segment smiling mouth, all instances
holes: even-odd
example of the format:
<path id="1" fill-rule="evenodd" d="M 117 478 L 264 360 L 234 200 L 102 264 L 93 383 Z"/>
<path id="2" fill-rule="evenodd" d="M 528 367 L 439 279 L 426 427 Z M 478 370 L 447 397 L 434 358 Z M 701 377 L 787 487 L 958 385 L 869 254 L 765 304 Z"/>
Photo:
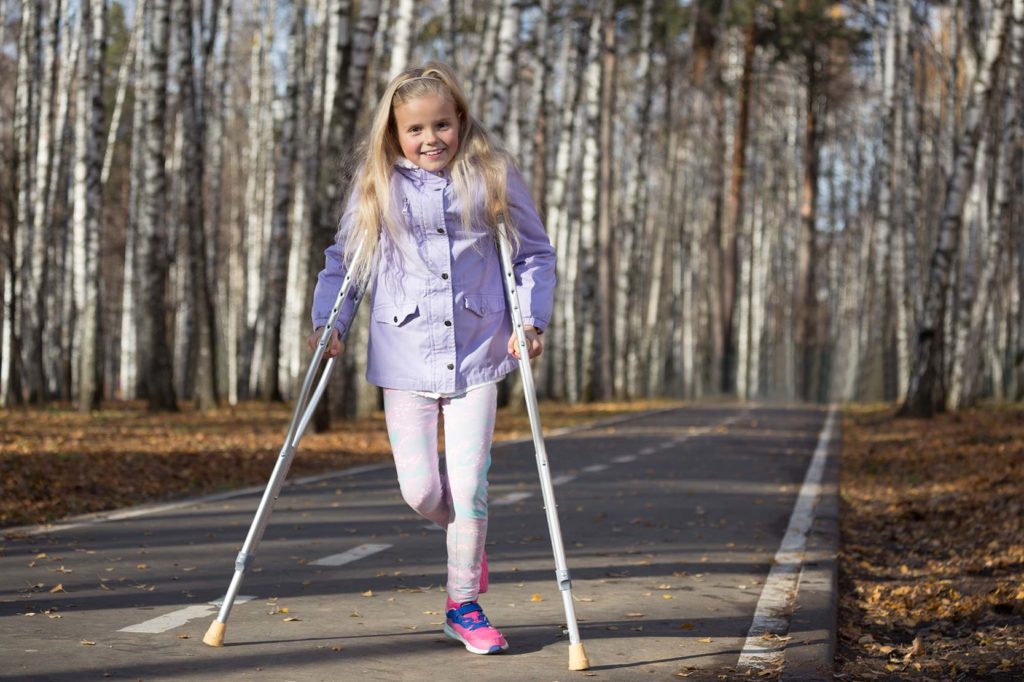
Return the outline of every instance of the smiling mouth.
<path id="1" fill-rule="evenodd" d="M 438 150 L 433 150 L 425 152 L 422 152 L 422 155 L 433 158 L 441 155 L 446 152 L 446 149 L 436 149 Z"/>

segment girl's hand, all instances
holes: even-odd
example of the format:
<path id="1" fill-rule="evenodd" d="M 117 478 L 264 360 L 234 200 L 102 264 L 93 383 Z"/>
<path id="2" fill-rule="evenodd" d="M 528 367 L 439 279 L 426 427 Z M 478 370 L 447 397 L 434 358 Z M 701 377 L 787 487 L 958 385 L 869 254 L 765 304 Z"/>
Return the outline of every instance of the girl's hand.
<path id="1" fill-rule="evenodd" d="M 344 351 L 344 343 L 341 341 L 338 329 L 333 329 L 325 353 L 325 357 L 331 358 L 341 355 Z M 307 343 L 310 350 L 315 351 L 323 330 L 322 326 L 316 329 L 309 337 Z"/>
<path id="2" fill-rule="evenodd" d="M 543 341 L 540 334 L 533 326 L 527 325 L 524 328 L 529 358 L 534 358 L 540 356 L 543 351 Z M 508 342 L 508 349 L 509 353 L 518 359 L 520 357 L 516 335 L 513 333 Z"/>

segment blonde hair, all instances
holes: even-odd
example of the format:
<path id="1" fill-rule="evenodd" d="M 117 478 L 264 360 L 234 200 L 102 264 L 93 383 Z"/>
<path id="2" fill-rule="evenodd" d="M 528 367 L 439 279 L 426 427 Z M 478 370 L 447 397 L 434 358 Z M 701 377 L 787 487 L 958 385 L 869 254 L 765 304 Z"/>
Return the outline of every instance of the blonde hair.
<path id="1" fill-rule="evenodd" d="M 431 94 L 440 96 L 453 103 L 459 122 L 459 144 L 456 155 L 447 168 L 462 209 L 463 229 L 469 231 L 478 221 L 496 237 L 500 224 L 505 224 L 507 235 L 514 248 L 518 244 L 517 233 L 509 218 L 507 175 L 514 163 L 510 155 L 469 111 L 466 97 L 451 66 L 438 62 L 429 62 L 421 68 L 412 68 L 402 72 L 389 83 L 375 109 L 368 134 L 361 150 L 352 190 L 357 202 L 345 249 L 345 260 L 356 281 L 362 281 L 368 276 L 379 249 L 381 230 L 386 231 L 394 244 L 403 244 L 399 237 L 405 228 L 397 210 L 392 179 L 393 167 L 401 155 L 394 110 L 407 102 Z M 354 259 L 361 243 L 364 247 Z"/>

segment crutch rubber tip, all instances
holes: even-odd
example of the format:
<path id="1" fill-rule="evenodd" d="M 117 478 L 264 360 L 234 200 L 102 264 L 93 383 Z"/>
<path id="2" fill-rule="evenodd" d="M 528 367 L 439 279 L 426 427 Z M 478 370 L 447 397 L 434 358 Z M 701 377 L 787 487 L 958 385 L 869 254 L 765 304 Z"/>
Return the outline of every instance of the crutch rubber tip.
<path id="1" fill-rule="evenodd" d="M 223 646 L 226 623 L 215 620 L 210 626 L 203 639 L 203 643 L 212 647 L 221 647 Z"/>
<path id="2" fill-rule="evenodd" d="M 589 669 L 590 665 L 582 642 L 569 645 L 569 670 L 576 671 Z"/>

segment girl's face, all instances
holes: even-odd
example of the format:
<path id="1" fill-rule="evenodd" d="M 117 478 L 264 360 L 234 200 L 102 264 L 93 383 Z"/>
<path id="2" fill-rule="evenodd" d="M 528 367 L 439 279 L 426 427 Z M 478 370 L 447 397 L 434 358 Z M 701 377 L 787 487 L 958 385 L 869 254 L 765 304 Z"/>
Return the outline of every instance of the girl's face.
<path id="1" fill-rule="evenodd" d="M 453 101 L 436 94 L 428 94 L 410 100 L 396 107 L 394 113 L 399 144 L 405 158 L 425 170 L 436 173 L 445 169 L 454 158 L 458 149 L 460 125 Z"/>

